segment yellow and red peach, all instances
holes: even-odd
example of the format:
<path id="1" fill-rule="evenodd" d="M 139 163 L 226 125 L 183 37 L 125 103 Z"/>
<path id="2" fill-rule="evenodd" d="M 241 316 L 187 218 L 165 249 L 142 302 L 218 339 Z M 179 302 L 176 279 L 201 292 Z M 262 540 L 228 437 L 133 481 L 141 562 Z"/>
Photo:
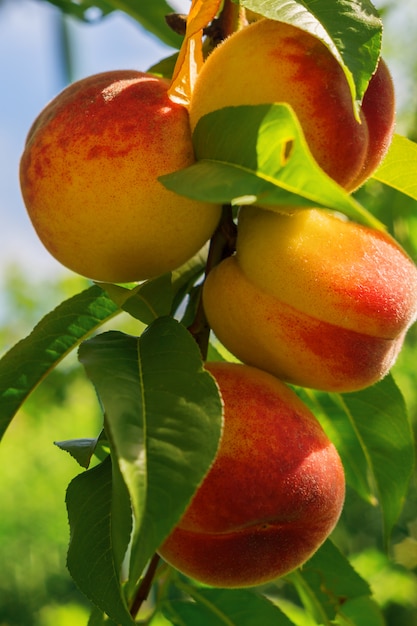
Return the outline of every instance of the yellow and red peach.
<path id="1" fill-rule="evenodd" d="M 41 241 L 53 256 L 65 266 L 76 272 L 98 281 L 121 282 L 145 279 L 173 270 L 196 253 L 211 236 L 220 218 L 220 206 L 184 198 L 164 188 L 157 177 L 193 164 L 194 157 L 188 113 L 185 108 L 172 102 L 167 95 L 168 81 L 143 72 L 119 70 L 106 72 L 88 77 L 70 85 L 45 107 L 30 129 L 22 157 L 20 169 L 21 190 L 30 218 Z"/>
<path id="2" fill-rule="evenodd" d="M 227 106 L 232 106 L 283 102 L 291 105 L 298 117 L 313 156 L 327 174 L 348 190 L 354 189 L 367 179 L 383 158 L 392 138 L 395 114 L 395 102 L 393 84 L 386 65 L 381 61 L 364 97 L 359 121 L 355 116 L 351 93 L 346 77 L 339 63 L 322 41 L 303 30 L 282 22 L 266 19 L 262 19 L 233 34 L 218 46 L 209 56 L 197 78 L 190 106 L 190 119 L 193 129 L 203 115 Z"/>
<path id="3" fill-rule="evenodd" d="M 216 379 L 224 401 L 224 428 L 219 448 L 214 462 L 183 516 L 159 550 L 161 556 L 180 571 L 206 584 L 223 587 L 243 587 L 265 583 L 298 567 L 310 557 L 331 533 L 339 518 L 343 505 L 345 489 L 344 473 L 338 453 L 311 412 L 288 387 L 267 373 L 244 365 L 228 363 L 208 363 L 206 367 Z"/>
<path id="4" fill-rule="evenodd" d="M 394 88 L 391 76 L 385 61 L 380 58 L 376 71 L 370 81 L 362 102 L 362 112 L 366 121 L 368 133 L 368 146 L 363 166 L 357 177 L 351 184 L 351 188 L 355 189 L 368 179 L 382 162 L 389 148 L 394 131 L 395 123 L 395 105 Z"/>
<path id="5" fill-rule="evenodd" d="M 401 348 L 407 330 L 417 317 L 417 268 L 396 242 L 386 234 L 351 222 L 319 209 L 296 210 L 292 213 L 278 213 L 245 206 L 240 212 L 236 255 L 222 262 L 210 272 L 203 289 L 203 301 L 208 321 L 219 340 L 241 361 L 270 372 L 283 380 L 299 385 L 330 391 L 346 392 L 364 388 L 381 379 L 391 368 Z"/>

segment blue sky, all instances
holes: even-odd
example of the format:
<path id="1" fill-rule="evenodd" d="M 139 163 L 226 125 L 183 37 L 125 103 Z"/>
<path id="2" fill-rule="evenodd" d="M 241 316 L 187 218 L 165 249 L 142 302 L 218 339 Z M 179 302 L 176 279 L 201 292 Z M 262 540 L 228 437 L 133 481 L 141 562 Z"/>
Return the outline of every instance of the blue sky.
<path id="1" fill-rule="evenodd" d="M 18 179 L 18 165 L 26 134 L 32 122 L 46 103 L 65 86 L 60 70 L 57 42 L 59 11 L 43 0 L 7 0 L 0 7 L 0 67 L 1 87 L 0 110 L 0 281 L 6 266 L 11 261 L 20 263 L 30 275 L 36 278 L 62 273 L 63 269 L 43 248 L 31 227 L 21 200 Z M 134 22 L 122 14 L 113 14 L 92 26 L 71 20 L 70 30 L 75 52 L 75 79 L 100 71 L 117 68 L 135 68 L 144 70 L 171 52 L 150 37 Z M 416 98 L 415 78 L 408 76 L 404 60 L 415 47 L 415 38 L 417 31 L 417 11 L 416 0 L 400 0 L 386 17 L 384 55 L 391 68 L 397 88 L 399 108 L 411 97 Z M 172 4 L 184 10 L 189 6 L 189 0 L 173 0 Z M 398 41 L 399 32 L 404 48 L 399 48 Z M 385 4 L 381 0 L 376 6 Z"/>

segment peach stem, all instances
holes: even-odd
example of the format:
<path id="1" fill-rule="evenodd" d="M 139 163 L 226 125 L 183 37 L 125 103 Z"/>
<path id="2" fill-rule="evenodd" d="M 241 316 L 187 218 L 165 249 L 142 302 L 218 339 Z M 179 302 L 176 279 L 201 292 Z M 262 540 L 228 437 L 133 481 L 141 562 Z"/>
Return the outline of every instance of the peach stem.
<path id="1" fill-rule="evenodd" d="M 143 602 L 147 599 L 154 577 L 160 559 L 159 555 L 155 553 L 152 558 L 149 565 L 145 575 L 133 599 L 130 609 L 130 614 L 134 620 L 137 615 Z"/>
<path id="2" fill-rule="evenodd" d="M 220 222 L 211 240 L 205 271 L 205 277 L 220 261 L 234 253 L 236 240 L 236 226 L 233 220 L 232 209 L 229 205 L 224 205 Z M 209 340 L 210 328 L 207 321 L 203 307 L 201 295 L 202 287 L 201 284 L 200 294 L 195 317 L 192 324 L 188 327 L 188 331 L 192 334 L 199 347 L 203 360 L 206 360 Z"/>

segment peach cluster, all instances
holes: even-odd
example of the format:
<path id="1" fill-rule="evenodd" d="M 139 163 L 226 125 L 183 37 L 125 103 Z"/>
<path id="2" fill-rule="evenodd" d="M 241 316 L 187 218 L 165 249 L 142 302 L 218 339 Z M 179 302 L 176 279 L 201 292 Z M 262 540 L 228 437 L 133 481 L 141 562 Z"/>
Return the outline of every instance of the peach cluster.
<path id="1" fill-rule="evenodd" d="M 339 454 L 313 415 L 286 383 L 341 393 L 361 389 L 381 379 L 391 368 L 401 348 L 405 334 L 417 315 L 417 267 L 389 235 L 360 225 L 324 209 L 284 207 L 243 207 L 238 214 L 236 252 L 209 272 L 203 287 L 203 304 L 210 328 L 240 363 L 206 363 L 206 367 L 217 382 L 224 404 L 224 427 L 216 458 L 186 511 L 159 549 L 160 556 L 184 573 L 212 586 L 239 587 L 264 583 L 301 565 L 316 551 L 334 529 L 342 510 L 346 484 Z M 126 70 L 101 73 L 72 84 L 47 105 L 30 129 L 21 160 L 20 175 L 22 194 L 32 223 L 44 245 L 63 265 L 96 281 L 123 282 L 147 279 L 175 269 L 197 252 L 212 236 L 220 220 L 221 206 L 185 198 L 165 189 L 157 178 L 195 163 L 191 132 L 203 115 L 226 106 L 284 102 L 291 105 L 299 119 L 312 155 L 327 174 L 350 193 L 368 179 L 382 160 L 390 144 L 394 125 L 394 93 L 390 73 L 381 59 L 357 113 L 343 69 L 326 46 L 309 33 L 278 21 L 261 19 L 227 38 L 211 53 L 198 76 L 189 110 L 168 98 L 169 81 L 146 73 Z"/>
<path id="2" fill-rule="evenodd" d="M 160 554 L 179 570 L 207 584 L 226 587 L 239 587 L 265 583 L 303 564 L 330 534 L 342 511 L 345 479 L 339 456 L 314 417 L 284 382 L 334 392 L 349 392 L 369 386 L 386 375 L 400 351 L 406 332 L 417 316 L 417 266 L 388 234 L 352 222 L 337 213 L 321 209 L 280 206 L 268 210 L 246 205 L 238 213 L 236 252 L 209 271 L 203 287 L 203 304 L 210 327 L 222 344 L 243 363 L 209 363 L 205 366 L 216 377 L 224 402 L 224 431 L 215 461 L 180 521 L 160 548 Z M 362 184 L 382 161 L 391 140 L 394 121 L 394 94 L 389 72 L 381 59 L 363 99 L 359 121 L 355 115 L 348 84 L 341 68 L 324 45 L 309 34 L 288 25 L 262 19 L 232 35 L 212 52 L 198 77 L 190 109 L 190 121 L 194 128 L 203 115 L 226 106 L 284 101 L 292 105 L 297 114 L 314 158 L 330 177 L 350 191 Z"/>

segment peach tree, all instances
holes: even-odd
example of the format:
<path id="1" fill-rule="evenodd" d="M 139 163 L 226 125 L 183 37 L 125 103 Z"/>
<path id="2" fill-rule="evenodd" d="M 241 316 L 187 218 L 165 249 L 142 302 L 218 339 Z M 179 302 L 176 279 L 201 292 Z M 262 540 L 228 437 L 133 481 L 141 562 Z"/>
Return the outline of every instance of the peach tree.
<path id="1" fill-rule="evenodd" d="M 382 19 L 370 0 L 192 0 L 188 15 L 176 14 L 164 0 L 49 0 L 67 13 L 85 20 L 91 7 L 105 14 L 121 9 L 178 52 L 150 68 L 106 73 L 73 84 L 49 103 L 29 131 L 21 162 L 21 189 L 29 216 L 42 242 L 60 263 L 92 280 L 91 285 L 47 314 L 28 335 L 8 351 L 0 361 L 0 431 L 3 436 L 17 411 L 52 369 L 73 351 L 96 391 L 103 416 L 102 431 L 55 443 L 82 468 L 67 487 L 66 502 L 70 530 L 67 563 L 72 578 L 92 605 L 89 626 L 116 625 L 225 624 L 379 626 L 385 623 L 384 611 L 373 596 L 369 580 L 355 569 L 346 537 L 350 512 L 355 508 L 358 523 L 371 507 L 379 512 L 378 544 L 391 559 L 393 541 L 413 486 L 414 442 L 409 407 L 391 369 L 408 343 L 417 314 L 417 275 L 412 238 L 400 237 L 379 207 L 392 190 L 410 207 L 417 198 L 415 186 L 416 143 L 395 133 L 395 88 L 382 55 Z M 122 311 L 131 318 L 137 332 L 130 335 L 111 326 Z"/>

